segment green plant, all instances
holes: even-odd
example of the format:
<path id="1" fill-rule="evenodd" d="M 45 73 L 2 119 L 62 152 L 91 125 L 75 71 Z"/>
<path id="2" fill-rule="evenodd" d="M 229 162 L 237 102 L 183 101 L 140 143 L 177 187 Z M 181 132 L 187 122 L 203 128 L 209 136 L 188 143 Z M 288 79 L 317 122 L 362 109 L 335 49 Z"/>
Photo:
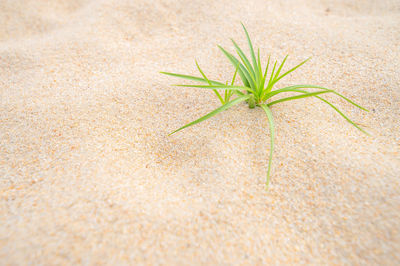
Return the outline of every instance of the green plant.
<path id="1" fill-rule="evenodd" d="M 274 90 L 271 90 L 277 82 L 307 62 L 309 58 L 287 71 L 281 74 L 282 69 L 286 61 L 288 56 L 283 59 L 282 63 L 278 66 L 276 62 L 270 65 L 270 55 L 264 72 L 262 70 L 259 48 L 256 56 L 248 33 L 244 25 L 242 24 L 247 40 L 250 52 L 251 62 L 234 40 L 232 39 L 233 45 L 235 46 L 238 57 L 236 57 L 220 46 L 218 47 L 235 67 L 235 71 L 230 85 L 208 79 L 196 61 L 196 65 L 202 77 L 198 77 L 166 72 L 160 72 L 163 74 L 194 81 L 205 83 L 204 85 L 195 85 L 185 84 L 176 86 L 212 89 L 220 101 L 222 105 L 218 108 L 204 116 L 192 122 L 185 125 L 169 134 L 170 135 L 190 126 L 194 125 L 207 119 L 241 102 L 247 102 L 249 108 L 259 107 L 263 109 L 268 119 L 270 132 L 270 151 L 266 183 L 267 189 L 269 184 L 272 158 L 274 147 L 274 137 L 275 133 L 273 117 L 270 107 L 278 103 L 309 97 L 315 97 L 326 103 L 336 111 L 340 115 L 355 127 L 364 133 L 368 134 L 344 114 L 334 105 L 318 95 L 328 93 L 332 93 L 342 98 L 351 104 L 365 111 L 369 111 L 349 99 L 333 90 L 314 85 L 295 85 Z M 278 99 L 273 101 L 269 101 L 272 97 L 285 92 L 293 92 L 298 94 L 296 95 Z M 243 83 L 243 86 L 233 85 L 238 73 Z M 316 91 L 307 91 L 302 89 L 319 89 Z M 218 90 L 225 90 L 222 96 Z M 273 67 L 268 76 L 268 68 Z M 234 99 L 230 100 L 233 95 L 238 96 Z"/>

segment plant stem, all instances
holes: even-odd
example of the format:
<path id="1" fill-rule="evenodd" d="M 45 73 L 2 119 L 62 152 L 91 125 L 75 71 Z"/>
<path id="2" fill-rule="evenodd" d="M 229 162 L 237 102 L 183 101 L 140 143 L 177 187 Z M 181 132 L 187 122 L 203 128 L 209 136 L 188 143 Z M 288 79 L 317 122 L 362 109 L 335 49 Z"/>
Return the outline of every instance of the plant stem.
<path id="1" fill-rule="evenodd" d="M 255 103 L 255 99 L 253 93 L 248 100 L 249 108 L 251 109 L 255 108 L 256 104 Z"/>

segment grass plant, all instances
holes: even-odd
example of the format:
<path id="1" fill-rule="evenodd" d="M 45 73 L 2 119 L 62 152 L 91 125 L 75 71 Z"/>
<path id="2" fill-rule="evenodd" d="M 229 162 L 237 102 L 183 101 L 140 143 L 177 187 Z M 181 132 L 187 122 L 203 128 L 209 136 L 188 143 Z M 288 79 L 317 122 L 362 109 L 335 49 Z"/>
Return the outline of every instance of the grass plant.
<path id="1" fill-rule="evenodd" d="M 341 94 L 333 90 L 324 87 L 313 85 L 295 85 L 277 89 L 273 88 L 278 82 L 289 74 L 294 71 L 307 62 L 309 58 L 303 61 L 285 72 L 281 71 L 288 57 L 287 55 L 280 64 L 276 61 L 272 64 L 270 55 L 264 70 L 262 66 L 260 58 L 260 50 L 258 49 L 256 54 L 247 30 L 243 24 L 242 25 L 245 33 L 249 48 L 250 55 L 249 58 L 232 38 L 232 42 L 236 50 L 237 57 L 230 53 L 220 46 L 217 46 L 232 64 L 235 70 L 232 80 L 229 84 L 209 79 L 196 61 L 196 65 L 201 77 L 166 72 L 160 73 L 180 78 L 203 83 L 199 85 L 183 84 L 174 85 L 181 87 L 200 88 L 212 90 L 214 92 L 222 105 L 206 115 L 179 128 L 168 135 L 170 135 L 188 127 L 194 125 L 212 117 L 217 114 L 229 108 L 242 102 L 246 102 L 250 108 L 260 107 L 265 113 L 268 121 L 270 134 L 270 143 L 269 158 L 266 182 L 267 189 L 270 181 L 272 157 L 273 158 L 275 129 L 271 107 L 276 104 L 287 101 L 295 100 L 310 97 L 314 97 L 324 102 L 334 109 L 338 114 L 363 133 L 368 134 L 334 105 L 320 96 L 324 94 L 332 93 L 340 97 L 349 103 L 360 109 L 367 111 L 364 107 L 360 106 Z M 274 100 L 272 97 L 288 92 L 297 93 L 293 96 L 285 97 Z M 238 73 L 243 85 L 234 85 Z M 232 96 L 236 97 L 231 100 Z"/>

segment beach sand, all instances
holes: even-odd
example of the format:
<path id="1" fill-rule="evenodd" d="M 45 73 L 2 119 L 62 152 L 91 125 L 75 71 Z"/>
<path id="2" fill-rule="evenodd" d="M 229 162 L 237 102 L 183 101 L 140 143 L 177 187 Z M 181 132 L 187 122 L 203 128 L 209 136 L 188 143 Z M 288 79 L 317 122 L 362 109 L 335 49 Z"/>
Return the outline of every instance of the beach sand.
<path id="1" fill-rule="evenodd" d="M 311 0 L 263 1 L 91 0 L 55 1 L 4 0 L 0 2 L 0 265 L 40 264 L 45 265 L 84 264 L 88 265 L 161 264 L 171 265 L 250 264 L 365 264 L 394 265 L 400 263 L 400 47 L 400 1 Z M 164 71 L 199 75 L 194 62 L 196 58 L 209 78 L 226 82 L 235 71 L 218 48 L 217 43 L 233 52 L 232 37 L 247 51 L 241 20 L 246 26 L 255 46 L 260 47 L 263 62 L 271 53 L 271 58 L 281 60 L 289 53 L 286 70 L 312 55 L 311 61 L 277 84 L 277 88 L 295 84 L 317 84 L 340 92 L 371 111 L 367 113 L 332 95 L 325 96 L 373 136 L 369 137 L 350 125 L 330 107 L 317 99 L 306 98 L 274 105 L 272 109 L 275 118 L 276 136 L 270 189 L 265 190 L 270 137 L 266 117 L 261 108 L 250 109 L 243 103 L 213 118 L 169 137 L 168 133 L 218 107 L 218 100 L 209 90 L 171 87 L 181 81 L 158 73 Z"/>

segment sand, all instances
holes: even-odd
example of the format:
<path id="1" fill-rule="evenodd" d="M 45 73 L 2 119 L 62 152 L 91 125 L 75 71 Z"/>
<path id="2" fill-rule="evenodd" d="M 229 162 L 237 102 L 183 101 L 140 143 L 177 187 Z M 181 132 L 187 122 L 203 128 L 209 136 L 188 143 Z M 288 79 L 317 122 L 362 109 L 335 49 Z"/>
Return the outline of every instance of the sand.
<path id="1" fill-rule="evenodd" d="M 400 121 L 400 1 L 311 0 L 267 1 L 83 0 L 63 1 L 4 0 L 0 2 L 0 265 L 65 265 L 84 264 L 88 265 L 161 264 L 171 265 L 304 264 L 365 264 L 394 265 L 400 263 Z M 218 101 L 210 91 L 172 87 L 178 80 L 157 73 L 163 71 L 196 74 L 195 57 L 211 79 L 229 80 L 234 70 L 215 45 L 220 44 L 232 52 L 231 37 L 246 48 L 240 20 L 246 25 L 255 45 L 261 48 L 263 62 L 270 53 L 273 59 L 281 59 L 289 53 L 286 69 L 312 55 L 312 60 L 286 79 L 277 84 L 277 88 L 298 83 L 317 84 L 334 89 L 370 109 L 369 113 L 361 111 L 332 95 L 326 97 L 373 135 L 369 137 L 353 127 L 324 103 L 311 98 L 277 104 L 272 108 L 276 126 L 276 139 L 270 190 L 264 190 L 269 148 L 269 132 L 265 115 L 261 109 L 250 109 L 243 103 L 207 121 L 169 137 L 167 133 L 218 107 Z"/>

